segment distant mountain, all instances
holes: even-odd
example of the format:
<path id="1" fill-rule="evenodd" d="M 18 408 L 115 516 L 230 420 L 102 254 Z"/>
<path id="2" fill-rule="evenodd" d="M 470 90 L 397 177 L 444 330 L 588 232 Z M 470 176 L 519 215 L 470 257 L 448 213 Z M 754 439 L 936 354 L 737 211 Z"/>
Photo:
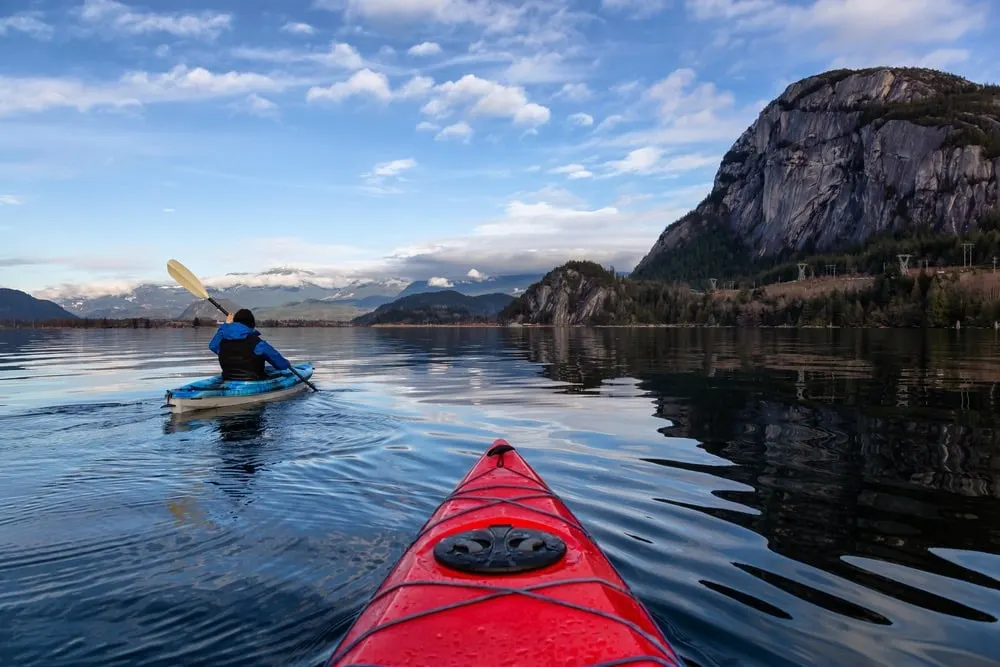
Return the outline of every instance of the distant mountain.
<path id="1" fill-rule="evenodd" d="M 445 290 L 425 293 L 413 294 L 381 306 L 374 311 L 356 318 L 352 323 L 365 326 L 380 324 L 450 324 L 493 321 L 500 311 L 514 301 L 514 296 L 506 294 L 489 294 L 477 296 L 468 296 L 453 290 Z"/>
<path id="2" fill-rule="evenodd" d="M 198 318 L 202 320 L 223 322 L 227 317 L 210 302 L 204 300 L 200 300 L 188 306 L 175 320 L 189 321 Z M 234 313 L 242 307 L 227 299 L 216 300 L 230 312 Z"/>
<path id="3" fill-rule="evenodd" d="M 352 304 L 361 309 L 368 311 L 395 300 L 395 297 L 389 297 L 378 295 L 374 295 L 359 299 L 344 300 L 345 303 Z"/>
<path id="4" fill-rule="evenodd" d="M 64 309 L 54 302 L 47 300 L 38 299 L 22 291 L 0 287 L 0 321 L 13 320 L 31 320 L 40 321 L 56 319 L 77 319 L 76 316 Z"/>
<path id="5" fill-rule="evenodd" d="M 480 279 L 463 279 L 451 280 L 442 278 L 411 282 L 398 296 L 403 297 L 415 294 L 447 291 L 451 290 L 469 296 L 475 296 L 502 293 L 516 295 L 523 293 L 528 287 L 542 279 L 542 274 L 514 274 Z"/>
<path id="6" fill-rule="evenodd" d="M 90 296 L 68 295 L 51 297 L 53 301 L 77 316 L 95 318 L 128 318 L 139 317 L 155 319 L 166 319 L 177 317 L 196 300 L 187 290 L 175 285 L 160 285 L 144 284 L 124 293 Z"/>
<path id="7" fill-rule="evenodd" d="M 357 317 L 371 311 L 372 307 L 362 308 L 352 302 L 344 301 L 316 300 L 308 300 L 303 302 L 291 303 L 255 311 L 255 317 L 258 322 L 268 319 L 281 320 L 295 320 L 329 322 L 348 322 Z M 369 297 L 369 299 L 380 298 L 382 297 Z"/>
<path id="8" fill-rule="evenodd" d="M 331 279 L 318 276 L 311 272 L 293 269 L 276 269 L 258 274 L 230 274 L 204 280 L 209 293 L 217 300 L 226 300 L 254 310 L 316 300 L 329 300 L 357 306 L 360 313 L 393 300 L 408 283 L 400 279 L 372 280 L 360 280 L 338 285 Z M 144 317 L 159 319 L 184 319 L 184 311 L 198 301 L 186 290 L 176 285 L 143 284 L 125 293 L 82 296 L 70 294 L 53 295 L 51 299 L 71 312 L 81 316 L 117 318 Z M 205 311 L 201 316 L 212 317 L 216 313 Z"/>
<path id="9" fill-rule="evenodd" d="M 317 309 L 314 302 L 328 302 L 354 307 L 357 315 L 391 302 L 400 297 L 415 294 L 452 290 L 468 296 L 476 296 L 493 293 L 521 294 L 542 276 L 529 274 L 477 278 L 435 279 L 410 282 L 395 278 L 345 281 L 318 275 L 305 269 L 279 268 L 259 273 L 233 273 L 205 279 L 206 288 L 215 299 L 229 301 L 254 310 L 290 306 L 294 304 L 312 304 L 296 308 L 314 312 L 323 319 L 332 312 L 338 319 L 350 309 Z M 130 291 L 116 294 L 86 295 L 41 293 L 76 315 L 88 317 L 174 319 L 186 319 L 185 310 L 198 302 L 188 291 L 174 284 L 141 284 Z M 199 317 L 214 317 L 215 312 L 199 310 Z M 281 316 L 290 319 L 297 319 L 292 310 Z"/>

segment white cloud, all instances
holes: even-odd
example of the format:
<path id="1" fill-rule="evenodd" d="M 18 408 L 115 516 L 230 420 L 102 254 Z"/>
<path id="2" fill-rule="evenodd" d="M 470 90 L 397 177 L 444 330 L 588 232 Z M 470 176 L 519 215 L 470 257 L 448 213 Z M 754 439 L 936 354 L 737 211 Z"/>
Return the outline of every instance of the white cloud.
<path id="1" fill-rule="evenodd" d="M 33 291 L 32 296 L 43 299 L 78 298 L 92 298 L 101 296 L 126 294 L 139 285 L 140 281 L 130 280 L 113 280 L 97 280 L 84 283 L 65 283 L 47 287 L 43 289 Z M 46 261 L 53 264 L 62 263 L 55 261 Z"/>
<path id="2" fill-rule="evenodd" d="M 448 126 L 443 129 L 435 136 L 435 140 L 442 141 L 453 139 L 460 140 L 467 144 L 473 133 L 473 129 L 464 121 L 459 122 Z"/>
<path id="3" fill-rule="evenodd" d="M 593 97 L 593 93 L 585 83 L 565 83 L 556 95 L 557 98 L 565 98 L 574 101 L 585 101 Z"/>
<path id="4" fill-rule="evenodd" d="M 621 122 L 638 120 L 642 105 L 654 105 L 656 109 L 654 126 L 611 137 L 606 131 L 593 141 L 589 145 L 644 147 L 648 146 L 701 143 L 706 142 L 732 142 L 748 127 L 760 110 L 760 105 L 756 102 L 744 108 L 736 108 L 734 95 L 727 91 L 721 91 L 711 82 L 698 83 L 694 70 L 683 68 L 676 70 L 641 93 L 639 100 L 631 105 L 626 116 L 609 117 L 596 129 L 604 131 Z"/>
<path id="5" fill-rule="evenodd" d="M 440 126 L 434 123 L 427 121 L 421 121 L 416 127 L 416 131 L 423 131 L 436 132 L 440 130 Z"/>
<path id="6" fill-rule="evenodd" d="M 176 209 L 172 208 L 163 208 L 162 211 L 163 213 L 170 214 L 176 212 Z"/>
<path id="7" fill-rule="evenodd" d="M 418 164 L 413 158 L 405 158 L 376 164 L 371 173 L 376 176 L 395 176 L 405 171 L 414 168 Z"/>
<path id="8" fill-rule="evenodd" d="M 918 67 L 922 67 L 943 70 L 951 66 L 967 61 L 971 55 L 969 50 L 965 49 L 938 49 L 921 57 L 917 64 Z"/>
<path id="9" fill-rule="evenodd" d="M 567 176 L 567 178 L 575 180 L 579 179 L 590 178 L 595 175 L 582 164 L 575 163 L 551 169 L 549 172 L 555 174 L 563 174 Z"/>
<path id="10" fill-rule="evenodd" d="M 348 80 L 335 83 L 327 87 L 313 86 L 307 93 L 307 101 L 312 102 L 326 100 L 338 102 L 353 96 L 366 95 L 387 104 L 394 100 L 404 100 L 425 97 L 434 89 L 434 82 L 431 78 L 418 75 L 413 77 L 395 91 L 392 90 L 388 77 L 381 72 L 366 68 L 354 73 Z"/>
<path id="11" fill-rule="evenodd" d="M 318 87 L 310 88 L 306 96 L 307 102 L 313 102 L 327 100 L 338 102 L 350 97 L 363 95 L 371 97 L 382 102 L 389 102 L 392 98 L 392 93 L 388 79 L 384 74 L 366 68 L 356 72 L 346 81 L 335 83 L 326 88 Z"/>
<path id="12" fill-rule="evenodd" d="M 870 52 L 860 51 L 837 57 L 833 61 L 832 66 L 838 68 L 858 68 L 883 65 L 885 63 L 892 63 L 898 66 L 908 66 L 946 70 L 955 65 L 966 62 L 970 58 L 971 54 L 968 50 L 956 48 L 943 48 L 921 55 L 911 53 L 898 49 L 887 51 L 874 51 Z"/>
<path id="13" fill-rule="evenodd" d="M 361 69 L 365 65 L 365 61 L 357 50 L 351 44 L 333 41 L 327 51 L 306 51 L 290 49 L 238 48 L 232 51 L 233 56 L 246 60 L 287 64 L 311 62 L 326 67 L 338 68 L 352 71 Z"/>
<path id="14" fill-rule="evenodd" d="M 284 87 L 283 83 L 268 76 L 254 73 L 228 72 L 216 75 L 202 67 L 191 69 L 183 65 L 178 65 L 168 72 L 161 74 L 150 74 L 146 72 L 132 72 L 123 76 L 121 82 L 128 89 L 134 91 L 140 99 L 164 100 L 183 99 L 191 97 L 210 97 L 232 95 L 265 90 L 278 91 Z"/>
<path id="15" fill-rule="evenodd" d="M 302 22 L 288 22 L 282 26 L 281 31 L 291 34 L 298 35 L 312 35 L 316 33 L 315 28 L 310 24 Z"/>
<path id="16" fill-rule="evenodd" d="M 19 32 L 28 35 L 37 39 L 47 39 L 51 38 L 54 32 L 52 26 L 39 19 L 35 13 L 27 12 L 21 12 L 10 16 L 0 17 L 0 36 L 5 36 L 13 32 Z"/>
<path id="17" fill-rule="evenodd" d="M 440 277 L 431 277 L 428 281 L 428 285 L 431 287 L 445 288 L 449 288 L 454 287 L 454 283 L 446 278 Z"/>
<path id="18" fill-rule="evenodd" d="M 719 160 L 718 156 L 688 155 L 677 155 L 664 159 L 664 150 L 654 146 L 648 146 L 630 151 L 622 160 L 609 161 L 605 165 L 609 176 L 625 174 L 633 174 L 644 175 L 678 173 L 718 164 Z"/>
<path id="19" fill-rule="evenodd" d="M 546 107 L 528 101 L 523 89 L 516 86 L 508 86 L 470 74 L 456 81 L 450 81 L 437 85 L 434 89 L 432 99 L 421 109 L 425 114 L 436 117 L 446 117 L 451 113 L 453 106 L 467 104 L 469 116 L 507 117 L 511 119 L 515 124 L 533 127 L 547 123 L 551 116 L 550 110 Z"/>
<path id="20" fill-rule="evenodd" d="M 659 162 L 664 150 L 653 147 L 645 147 L 631 151 L 623 160 L 610 162 L 606 164 L 615 174 L 628 173 L 643 173 L 648 172 Z"/>
<path id="21" fill-rule="evenodd" d="M 625 116 L 618 114 L 612 114 L 605 118 L 594 131 L 602 131 L 610 129 L 626 120 Z"/>
<path id="22" fill-rule="evenodd" d="M 718 91 L 713 83 L 707 82 L 694 86 L 697 76 L 693 69 L 683 68 L 674 71 L 665 78 L 652 85 L 645 94 L 648 98 L 659 103 L 659 114 L 662 118 L 669 119 L 694 113 L 715 112 L 734 107 L 735 98 L 731 93 Z"/>
<path id="23" fill-rule="evenodd" d="M 463 107 L 468 118 L 451 126 L 451 132 L 472 132 L 468 121 L 476 117 L 510 118 L 516 126 L 526 126 L 531 129 L 549 122 L 552 114 L 548 108 L 529 101 L 523 88 L 506 85 L 470 74 L 456 81 L 450 81 L 435 85 L 433 78 L 420 75 L 413 76 L 396 90 L 392 90 L 388 77 L 383 73 L 368 68 L 355 72 L 348 80 L 335 83 L 327 87 L 313 86 L 306 94 L 307 101 L 313 102 L 323 100 L 340 101 L 356 95 L 367 95 L 385 103 L 395 100 L 430 98 L 421 108 L 424 114 L 441 120 L 453 114 L 456 107 Z M 420 130 L 436 129 L 439 124 L 418 124 Z"/>
<path id="24" fill-rule="evenodd" d="M 395 185 L 385 183 L 389 181 L 398 182 L 401 178 L 403 173 L 417 167 L 417 161 L 412 158 L 407 158 L 377 163 L 372 170 L 361 175 L 365 183 L 361 188 L 362 191 L 372 194 L 386 195 L 393 194 L 402 194 L 403 190 Z"/>
<path id="25" fill-rule="evenodd" d="M 549 52 L 543 52 L 517 58 L 505 69 L 503 79 L 512 84 L 531 84 L 561 82 L 577 77 L 578 73 L 577 67 L 567 64 L 565 57 L 559 53 Z"/>
<path id="26" fill-rule="evenodd" d="M 641 89 L 642 85 L 639 81 L 632 81 L 622 82 L 611 87 L 611 91 L 615 94 L 621 97 L 628 97 L 637 92 Z"/>
<path id="27" fill-rule="evenodd" d="M 19 205 L 23 204 L 23 200 L 21 198 L 14 195 L 6 194 L 0 194 L 0 206 L 5 205 Z"/>
<path id="28" fill-rule="evenodd" d="M 159 58 L 164 58 L 168 57 L 171 53 L 171 47 L 166 44 L 160 44 L 154 51 L 154 55 Z"/>
<path id="29" fill-rule="evenodd" d="M 129 35 L 140 35 L 161 32 L 171 34 L 177 37 L 213 40 L 222 32 L 231 28 L 232 18 L 231 14 L 206 11 L 195 13 L 162 13 L 133 11 L 129 6 L 115 0 L 85 0 L 79 13 L 82 20 L 86 23 L 106 30 Z"/>
<path id="30" fill-rule="evenodd" d="M 467 277 L 473 280 L 478 281 L 482 281 L 488 278 L 488 276 L 474 268 L 472 268 L 466 273 Z"/>
<path id="31" fill-rule="evenodd" d="M 255 93 L 252 93 L 244 99 L 241 103 L 237 105 L 237 109 L 242 112 L 247 114 L 269 119 L 277 118 L 279 114 L 279 108 L 276 103 Z"/>
<path id="32" fill-rule="evenodd" d="M 626 193 L 618 196 L 615 201 L 614 206 L 621 208 L 626 208 L 637 202 L 649 200 L 654 198 L 654 195 L 647 193 L 630 194 Z"/>
<path id="33" fill-rule="evenodd" d="M 665 0 L 601 0 L 601 8 L 610 12 L 627 14 L 630 18 L 637 19 L 647 18 L 664 10 L 667 4 Z"/>
<path id="34" fill-rule="evenodd" d="M 529 204 L 515 198 L 506 207 L 501 217 L 475 225 L 470 235 L 428 241 L 415 246 L 396 249 L 385 260 L 368 265 L 363 270 L 374 275 L 404 275 L 416 278 L 427 276 L 459 276 L 465 274 L 471 263 L 480 272 L 490 276 L 526 272 L 543 273 L 571 259 L 589 259 L 623 269 L 633 266 L 649 249 L 663 230 L 664 222 L 678 219 L 698 202 L 683 202 L 683 207 L 654 207 L 627 213 L 614 207 L 562 206 L 544 201 Z"/>
<path id="35" fill-rule="evenodd" d="M 570 123 L 581 126 L 592 126 L 594 122 L 593 117 L 586 113 L 581 112 L 572 114 L 568 118 Z"/>
<path id="36" fill-rule="evenodd" d="M 812 0 L 804 4 L 770 0 L 686 0 L 687 9 L 696 19 L 725 21 L 727 30 L 738 33 L 757 32 L 780 32 L 784 38 L 795 38 L 832 52 L 841 53 L 848 47 L 870 52 L 886 52 L 897 46 L 918 45 L 955 41 L 984 26 L 988 10 L 986 4 L 968 0 Z"/>
<path id="37" fill-rule="evenodd" d="M 358 248 L 346 244 L 329 242 L 321 236 L 308 239 L 290 236 L 241 238 L 217 253 L 219 262 L 227 266 L 250 267 L 251 273 L 233 273 L 205 278 L 203 282 L 210 287 L 223 288 L 238 285 L 256 286 L 287 287 L 299 286 L 305 282 L 328 288 L 344 287 L 349 281 L 342 269 L 361 253 Z M 267 267 L 283 270 L 258 274 L 261 267 Z"/>
<path id="38" fill-rule="evenodd" d="M 423 97 L 427 95 L 433 90 L 434 84 L 434 80 L 429 77 L 417 75 L 408 80 L 403 86 L 398 89 L 396 96 L 403 99 L 407 99 Z"/>
<path id="39" fill-rule="evenodd" d="M 257 73 L 231 71 L 217 74 L 200 67 L 192 69 L 179 64 L 168 72 L 154 73 L 139 71 L 126 73 L 116 82 L 108 84 L 90 84 L 73 78 L 21 78 L 0 76 L 0 116 L 24 112 L 39 112 L 54 108 L 69 107 L 84 112 L 94 108 L 123 108 L 158 102 L 173 102 L 243 95 L 255 92 L 278 92 L 294 84 L 292 80 L 281 80 Z"/>
<path id="40" fill-rule="evenodd" d="M 425 57 L 440 54 L 442 51 L 440 45 L 435 42 L 425 42 L 413 46 L 408 49 L 408 54 L 419 57 Z"/>
<path id="41" fill-rule="evenodd" d="M 344 13 L 345 18 L 350 21 L 367 20 L 374 22 L 403 24 L 432 22 L 448 25 L 459 25 L 468 24 L 481 26 L 493 31 L 509 31 L 519 25 L 524 9 L 486 0 L 316 0 L 316 6 Z"/>

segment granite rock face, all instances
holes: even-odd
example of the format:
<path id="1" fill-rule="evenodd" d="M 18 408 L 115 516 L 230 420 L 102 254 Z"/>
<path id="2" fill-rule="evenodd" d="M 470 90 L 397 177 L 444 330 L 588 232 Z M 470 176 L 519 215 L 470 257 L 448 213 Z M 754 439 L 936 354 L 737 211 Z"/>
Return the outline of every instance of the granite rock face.
<path id="1" fill-rule="evenodd" d="M 999 207 L 998 176 L 1000 169 L 1000 88 L 979 85 L 951 75 L 924 69 L 883 68 L 829 72 L 794 83 L 765 108 L 727 153 L 715 177 L 713 191 L 694 211 L 668 227 L 635 270 L 634 277 L 655 277 L 671 253 L 707 231 L 706 220 L 724 225 L 739 239 L 753 258 L 762 258 L 786 251 L 829 251 L 862 242 L 877 232 L 928 226 L 936 231 L 962 233 Z"/>
<path id="2" fill-rule="evenodd" d="M 596 263 L 584 261 L 572 261 L 552 270 L 500 314 L 499 321 L 509 324 L 526 324 L 564 326 L 621 323 L 622 318 L 629 319 L 630 299 L 623 289 L 623 283 L 607 270 Z"/>

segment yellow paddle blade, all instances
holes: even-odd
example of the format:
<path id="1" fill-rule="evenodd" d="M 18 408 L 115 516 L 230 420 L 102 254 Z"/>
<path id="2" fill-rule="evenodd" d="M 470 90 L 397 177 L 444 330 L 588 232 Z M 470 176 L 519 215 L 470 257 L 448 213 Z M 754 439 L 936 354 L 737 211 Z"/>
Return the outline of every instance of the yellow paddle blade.
<path id="1" fill-rule="evenodd" d="M 170 259 L 167 264 L 167 270 L 169 274 L 175 281 L 197 297 L 204 299 L 209 298 L 208 292 L 202 283 L 193 273 L 177 260 Z"/>

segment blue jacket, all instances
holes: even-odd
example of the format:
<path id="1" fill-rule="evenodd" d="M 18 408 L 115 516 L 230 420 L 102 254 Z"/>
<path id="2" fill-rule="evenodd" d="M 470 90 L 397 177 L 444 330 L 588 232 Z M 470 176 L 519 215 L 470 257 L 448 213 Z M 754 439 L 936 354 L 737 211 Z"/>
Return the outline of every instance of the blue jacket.
<path id="1" fill-rule="evenodd" d="M 242 339 L 252 334 L 260 336 L 260 332 L 238 322 L 222 324 L 209 344 L 209 349 L 218 355 L 220 350 L 220 343 L 223 339 L 234 340 Z M 265 340 L 261 339 L 254 349 L 255 354 L 264 357 L 276 370 L 284 370 L 290 368 L 290 363 Z"/>

